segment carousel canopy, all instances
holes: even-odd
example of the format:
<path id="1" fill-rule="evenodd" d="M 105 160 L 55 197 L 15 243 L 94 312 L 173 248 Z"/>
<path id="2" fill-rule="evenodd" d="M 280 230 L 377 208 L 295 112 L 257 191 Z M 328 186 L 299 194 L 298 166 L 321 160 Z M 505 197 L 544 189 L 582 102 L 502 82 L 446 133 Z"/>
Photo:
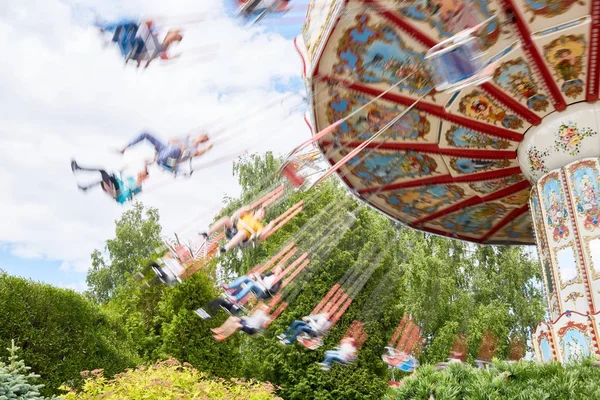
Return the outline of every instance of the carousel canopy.
<path id="1" fill-rule="evenodd" d="M 361 199 L 388 216 L 413 228 L 448 237 L 486 244 L 534 244 L 534 238 L 528 205 L 531 183 L 537 179 L 548 154 L 526 138 L 530 128 L 540 130 L 547 115 L 568 112 L 569 106 L 580 103 L 593 109 L 598 96 L 598 66 L 600 1 L 550 0 L 428 0 L 422 1 L 312 0 L 303 32 L 296 44 L 303 58 L 307 89 L 311 94 L 310 128 L 316 133 L 382 95 L 317 143 L 330 165 L 334 164 L 393 120 L 404 110 L 411 109 L 336 172 Z M 496 63 L 491 80 L 451 93 L 436 92 L 425 55 L 430 48 L 462 31 L 495 16 L 480 32 L 484 63 Z M 573 137 L 555 137 L 557 146 Z M 525 142 L 528 149 L 519 148 Z"/>

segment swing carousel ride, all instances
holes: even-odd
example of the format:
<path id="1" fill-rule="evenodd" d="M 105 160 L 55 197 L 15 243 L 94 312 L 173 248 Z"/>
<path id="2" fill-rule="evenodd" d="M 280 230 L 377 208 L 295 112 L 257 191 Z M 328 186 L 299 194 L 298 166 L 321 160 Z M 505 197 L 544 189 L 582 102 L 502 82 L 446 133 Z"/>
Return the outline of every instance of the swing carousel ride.
<path id="1" fill-rule="evenodd" d="M 369 0 L 312 0 L 303 31 L 294 42 L 302 58 L 305 81 L 311 107 L 306 119 L 315 143 L 331 167 L 325 176 L 335 172 L 355 196 L 390 218 L 420 231 L 479 244 L 522 245 L 537 244 L 551 320 L 537 325 L 533 337 L 537 359 L 567 361 L 581 355 L 600 354 L 597 340 L 600 330 L 600 144 L 598 120 L 600 0 L 435 0 L 413 1 Z"/>
<path id="2" fill-rule="evenodd" d="M 301 34 L 293 41 L 302 59 L 309 109 L 306 119 L 313 137 L 293 150 L 280 171 L 295 188 L 309 189 L 335 173 L 355 197 L 387 216 L 411 228 L 445 237 L 480 244 L 537 245 L 549 307 L 550 321 L 538 324 L 532 337 L 537 359 L 566 361 L 585 355 L 599 354 L 600 310 L 600 142 L 598 122 L 600 0 L 311 0 Z M 152 24 L 122 23 L 102 27 L 120 48 L 123 57 L 143 65 L 157 58 L 170 60 L 169 46 L 183 39 L 178 30 L 170 30 L 161 43 Z M 168 254 L 152 268 L 166 284 L 176 284 L 191 275 L 218 252 L 218 241 L 235 240 L 237 233 L 227 229 L 196 247 L 187 247 L 177 239 L 168 245 Z M 245 23 L 270 27 L 294 25 L 299 0 L 229 0 L 232 13 Z M 414 370 L 421 341 L 418 325 L 402 320 L 382 359 L 400 370 Z M 370 268 L 357 270 L 342 279 L 314 310 L 335 323 L 370 275 Z M 297 294 L 284 286 L 310 268 L 307 251 L 274 277 L 285 289 L 259 310 L 276 318 Z M 296 254 L 296 243 L 292 242 L 257 272 L 266 272 L 277 262 L 283 266 Z M 271 221 L 274 232 L 304 208 L 300 202 Z M 358 350 L 366 338 L 360 320 L 346 336 Z M 256 202 L 264 207 L 284 195 L 280 186 Z M 253 243 L 265 239 L 240 222 Z M 203 309 L 196 311 L 203 318 L 210 315 Z M 219 337 L 233 330 L 222 328 Z M 342 225 L 350 226 L 352 217 Z"/>

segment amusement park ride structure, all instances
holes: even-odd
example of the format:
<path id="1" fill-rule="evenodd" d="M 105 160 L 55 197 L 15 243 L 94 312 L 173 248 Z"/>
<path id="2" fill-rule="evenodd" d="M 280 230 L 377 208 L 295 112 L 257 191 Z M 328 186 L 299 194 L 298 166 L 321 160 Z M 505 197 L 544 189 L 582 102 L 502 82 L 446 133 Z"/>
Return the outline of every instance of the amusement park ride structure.
<path id="1" fill-rule="evenodd" d="M 600 320 L 600 106 L 597 102 L 600 82 L 600 0 L 433 0 L 428 2 L 369 0 L 312 0 L 303 31 L 294 42 L 303 60 L 303 72 L 311 106 L 307 121 L 326 163 L 334 166 L 346 157 L 348 161 L 333 169 L 353 194 L 375 209 L 406 226 L 441 236 L 481 244 L 516 245 L 537 245 L 549 307 L 550 320 L 537 325 L 533 337 L 537 359 L 567 361 L 584 355 L 599 354 Z M 455 80 L 453 85 L 441 85 L 439 75 L 449 77 L 463 74 L 471 80 Z M 445 59 L 430 59 L 443 54 L 437 50 L 450 39 L 455 40 L 443 53 Z M 459 34 L 475 27 L 476 31 L 456 42 Z M 465 44 L 475 37 L 480 47 L 469 49 Z"/>

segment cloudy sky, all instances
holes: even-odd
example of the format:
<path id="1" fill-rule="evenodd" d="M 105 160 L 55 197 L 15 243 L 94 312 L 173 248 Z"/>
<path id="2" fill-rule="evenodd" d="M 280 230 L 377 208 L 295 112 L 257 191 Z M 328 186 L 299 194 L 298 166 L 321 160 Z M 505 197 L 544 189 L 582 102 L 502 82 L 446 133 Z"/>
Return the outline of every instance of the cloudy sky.
<path id="1" fill-rule="evenodd" d="M 279 28 L 254 27 L 250 29 L 229 17 L 223 0 L 84 0 L 19 0 L 0 3 L 0 48 L 3 54 L 0 64 L 0 174 L 3 184 L 0 197 L 0 268 L 12 274 L 79 290 L 83 289 L 91 251 L 113 235 L 114 220 L 129 207 L 115 204 L 99 190 L 85 194 L 78 190 L 68 163 L 74 156 L 81 165 L 136 169 L 144 158 L 152 155 L 151 148 L 143 145 L 122 157 L 114 152 L 142 130 L 149 130 L 164 138 L 184 135 L 191 131 L 226 132 L 234 138 L 208 152 L 201 162 L 233 156 L 244 151 L 285 153 L 310 135 L 297 105 L 302 104 L 301 63 L 292 43 L 293 34 L 299 34 L 302 16 L 308 0 L 297 0 L 297 9 L 284 18 Z M 139 198 L 146 204 L 159 209 L 165 234 L 185 226 L 204 227 L 218 209 L 223 194 L 236 195 L 238 191 L 229 162 L 198 171 L 191 179 L 174 181 L 154 168 L 145 194 Z M 108 20 L 123 17 L 167 17 L 166 21 L 187 20 L 184 40 L 175 51 L 183 53 L 183 57 L 167 66 L 157 64 L 142 72 L 124 65 L 116 48 L 103 46 L 103 39 L 91 25 L 95 19 Z"/>

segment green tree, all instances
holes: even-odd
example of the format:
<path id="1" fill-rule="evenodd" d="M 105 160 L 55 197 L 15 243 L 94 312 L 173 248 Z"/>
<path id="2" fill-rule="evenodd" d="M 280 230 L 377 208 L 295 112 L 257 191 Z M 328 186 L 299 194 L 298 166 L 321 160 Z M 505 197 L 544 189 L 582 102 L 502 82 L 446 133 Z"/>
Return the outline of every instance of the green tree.
<path id="1" fill-rule="evenodd" d="M 101 310 L 123 329 L 136 352 L 143 360 L 150 361 L 161 357 L 160 348 L 162 341 L 161 337 L 162 321 L 159 317 L 161 299 L 165 294 L 166 288 L 155 278 L 148 288 L 143 283 L 132 281 L 126 284 L 125 289 L 121 290 L 109 301 L 101 305 Z M 153 276 L 151 271 L 144 270 L 148 276 Z"/>
<path id="2" fill-rule="evenodd" d="M 422 324 L 425 337 L 429 338 L 423 361 L 441 361 L 447 358 L 456 333 L 468 334 L 468 342 L 471 356 L 476 357 L 485 328 L 499 339 L 498 356 L 503 357 L 507 355 L 509 339 L 512 335 L 526 337 L 537 322 L 543 318 L 544 306 L 543 296 L 539 286 L 540 269 L 536 262 L 530 259 L 521 247 L 476 246 L 457 241 L 452 241 L 415 232 L 402 232 L 412 250 L 402 266 L 404 273 L 399 300 L 406 305 L 406 309 Z"/>
<path id="3" fill-rule="evenodd" d="M 192 311 L 216 296 L 214 274 L 209 272 L 215 265 L 203 267 L 202 271 L 176 287 L 168 287 L 160 283 L 148 266 L 149 262 L 160 255 L 164 247 L 160 239 L 159 215 L 156 209 L 146 209 L 138 202 L 132 209 L 124 213 L 116 223 L 115 237 L 106 242 L 106 257 L 97 250 L 92 254 L 93 265 L 87 278 L 90 289 L 86 294 L 93 300 L 100 303 L 103 313 L 125 333 L 128 342 L 142 360 L 149 361 L 175 356 L 183 360 L 192 362 L 204 371 L 222 376 L 235 376 L 235 368 L 231 368 L 227 358 L 236 358 L 235 348 L 230 342 L 219 346 L 213 345 L 210 330 Z M 140 272 L 147 277 L 142 281 L 132 280 L 132 274 Z M 213 356 L 223 355 L 220 362 L 215 362 Z"/>
<path id="4" fill-rule="evenodd" d="M 275 157 L 272 152 L 268 151 L 263 157 L 257 154 L 252 154 L 247 156 L 241 157 L 233 163 L 233 174 L 238 177 L 238 182 L 242 190 L 241 200 L 244 201 L 250 200 L 250 197 L 256 195 L 271 185 L 276 181 L 280 179 L 277 172 L 282 163 L 283 159 Z"/>
<path id="5" fill-rule="evenodd" d="M 33 373 L 27 373 L 31 368 L 25 365 L 24 361 L 20 359 L 17 353 L 19 348 L 15 346 L 14 340 L 11 340 L 11 347 L 7 348 L 9 354 L 8 363 L 0 362 L 0 400 L 19 399 L 44 400 L 39 391 L 44 385 L 34 383 L 40 376 Z"/>
<path id="6" fill-rule="evenodd" d="M 241 361 L 239 349 L 239 340 L 235 337 L 225 342 L 214 342 L 210 328 L 221 324 L 228 315 L 220 315 L 215 317 L 216 321 L 212 319 L 207 321 L 201 319 L 192 311 L 206 304 L 210 300 L 218 295 L 214 283 L 205 272 L 193 276 L 181 284 L 166 291 L 159 303 L 159 314 L 156 318 L 161 327 L 159 355 L 163 358 L 171 356 L 191 363 L 203 372 L 226 378 L 233 377 L 240 377 Z"/>
<path id="7" fill-rule="evenodd" d="M 101 303 L 110 299 L 123 287 L 127 286 L 132 274 L 141 270 L 143 264 L 151 258 L 156 248 L 162 245 L 160 238 L 161 232 L 158 211 L 152 208 L 145 209 L 141 203 L 136 202 L 132 209 L 125 212 L 119 220 L 115 222 L 115 238 L 107 240 L 105 248 L 107 258 L 100 250 L 94 250 L 91 256 L 92 266 L 87 275 L 87 281 L 89 288 L 87 294 L 95 301 Z"/>

